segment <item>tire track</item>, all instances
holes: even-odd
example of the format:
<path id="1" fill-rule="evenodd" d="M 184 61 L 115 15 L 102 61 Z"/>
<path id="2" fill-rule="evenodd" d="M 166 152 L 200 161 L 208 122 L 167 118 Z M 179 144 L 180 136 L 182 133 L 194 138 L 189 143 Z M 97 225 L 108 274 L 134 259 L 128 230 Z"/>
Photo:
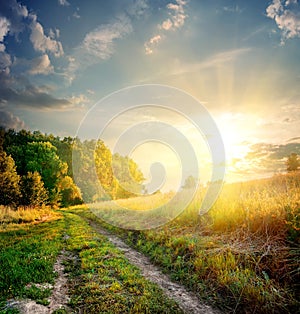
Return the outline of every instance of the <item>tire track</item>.
<path id="1" fill-rule="evenodd" d="M 152 264 L 152 263 L 148 257 L 132 248 L 117 236 L 109 232 L 100 226 L 95 222 L 91 220 L 88 220 L 89 225 L 97 232 L 107 237 L 109 241 L 121 251 L 122 251 L 129 262 L 139 268 L 143 276 L 150 281 L 158 285 L 164 292 L 166 296 L 174 300 L 185 313 L 202 314 L 221 314 L 218 310 L 214 309 L 208 305 L 201 303 L 197 296 L 193 293 L 189 291 L 183 286 L 174 282 L 156 266 Z"/>

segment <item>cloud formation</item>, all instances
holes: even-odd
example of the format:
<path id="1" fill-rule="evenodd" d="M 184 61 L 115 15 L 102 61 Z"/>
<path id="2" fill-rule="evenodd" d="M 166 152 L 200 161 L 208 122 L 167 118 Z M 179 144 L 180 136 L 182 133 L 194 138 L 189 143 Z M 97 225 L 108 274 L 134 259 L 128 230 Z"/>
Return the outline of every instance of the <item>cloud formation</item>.
<path id="1" fill-rule="evenodd" d="M 31 21 L 30 28 L 31 29 L 30 40 L 32 43 L 35 50 L 44 53 L 49 52 L 53 53 L 55 57 L 59 57 L 63 55 L 64 53 L 63 48 L 61 42 L 56 40 L 50 36 L 45 36 L 43 27 L 37 20 L 37 16 L 33 14 L 30 14 Z"/>
<path id="2" fill-rule="evenodd" d="M 267 16 L 275 21 L 279 29 L 281 30 L 282 36 L 281 44 L 284 44 L 285 40 L 296 37 L 300 37 L 300 9 L 297 0 L 289 0 L 285 1 L 279 0 L 273 0 L 271 4 L 266 9 Z"/>
<path id="3" fill-rule="evenodd" d="M 0 104 L 3 108 L 7 106 L 20 106 L 24 108 L 34 108 L 43 110 L 46 109 L 67 109 L 73 106 L 72 102 L 70 100 L 63 98 L 57 98 L 48 93 L 52 90 L 46 86 L 35 86 L 31 84 L 27 77 L 21 76 L 15 77 L 8 74 L 3 71 L 0 75 Z"/>
<path id="4" fill-rule="evenodd" d="M 46 75 L 50 73 L 53 73 L 54 69 L 47 54 L 45 54 L 32 60 L 31 61 L 31 67 L 28 72 L 29 74 L 34 75 L 41 74 Z"/>
<path id="5" fill-rule="evenodd" d="M 166 7 L 168 12 L 169 17 L 160 23 L 157 27 L 159 32 L 144 43 L 145 52 L 148 56 L 154 52 L 154 47 L 165 37 L 163 33 L 169 32 L 170 31 L 174 31 L 183 27 L 185 21 L 188 16 L 185 11 L 185 7 L 187 2 L 183 0 L 176 0 L 176 3 L 168 3 Z"/>
<path id="6" fill-rule="evenodd" d="M 10 67 L 12 63 L 11 56 L 4 51 L 0 51 L 0 72 L 3 72 L 7 74 L 10 72 Z"/>
<path id="7" fill-rule="evenodd" d="M 123 37 L 132 31 L 131 21 L 125 16 L 121 16 L 118 20 L 111 24 L 101 26 L 88 33 L 83 40 L 82 49 L 90 55 L 103 60 L 110 58 L 114 51 L 114 41 Z"/>
<path id="8" fill-rule="evenodd" d="M 7 19 L 6 17 L 1 17 L 0 15 L 0 52 L 6 51 L 5 50 L 6 48 L 3 42 L 5 37 L 8 33 L 9 31 L 10 23 Z"/>
<path id="9" fill-rule="evenodd" d="M 144 46 L 145 46 L 146 55 L 147 54 L 152 54 L 153 52 L 153 47 L 156 45 L 162 40 L 162 36 L 160 35 L 156 35 L 154 36 L 147 41 Z"/>
<path id="10" fill-rule="evenodd" d="M 115 45 L 116 41 L 123 38 L 127 35 L 132 32 L 132 26 L 131 21 L 127 15 L 121 15 L 116 19 L 112 22 L 108 24 L 99 26 L 85 35 L 85 37 L 80 45 L 74 49 L 73 55 L 69 56 L 69 65 L 67 75 L 71 81 L 74 79 L 75 75 L 79 68 L 82 69 L 86 68 L 103 60 L 107 60 L 114 54 L 115 50 Z"/>
<path id="11" fill-rule="evenodd" d="M 9 33 L 17 38 L 20 33 L 25 29 L 26 25 L 25 26 L 24 21 L 28 16 L 28 11 L 26 6 L 19 3 L 15 0 L 11 0 L 9 1 L 2 1 L 0 4 L 0 9 L 2 17 L 2 18 L 5 17 L 8 21 L 9 19 Z"/>
<path id="12" fill-rule="evenodd" d="M 14 115 L 10 112 L 4 110 L 0 110 L 0 126 L 5 128 L 6 129 L 10 129 L 19 130 L 24 129 L 26 128 L 26 124 L 18 117 Z"/>
<path id="13" fill-rule="evenodd" d="M 300 146 L 299 137 L 292 140 L 285 144 L 257 143 L 249 146 L 249 151 L 243 159 L 237 158 L 233 161 L 230 171 L 232 173 L 238 174 L 241 178 L 245 175 L 252 177 L 270 176 L 275 173 L 282 172 L 286 172 L 286 160 L 288 156 L 292 153 L 300 154 Z"/>

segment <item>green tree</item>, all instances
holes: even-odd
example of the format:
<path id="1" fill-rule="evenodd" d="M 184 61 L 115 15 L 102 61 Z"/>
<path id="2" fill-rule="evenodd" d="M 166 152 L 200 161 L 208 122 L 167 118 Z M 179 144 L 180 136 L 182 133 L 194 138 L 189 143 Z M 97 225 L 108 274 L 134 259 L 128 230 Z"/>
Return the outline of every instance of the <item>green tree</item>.
<path id="1" fill-rule="evenodd" d="M 127 198 L 136 196 L 142 193 L 143 187 L 142 183 L 145 179 L 141 171 L 136 163 L 131 158 L 122 156 L 117 153 L 112 156 L 113 175 L 117 181 L 117 189 L 116 198 Z"/>
<path id="2" fill-rule="evenodd" d="M 61 139 L 58 137 L 55 138 L 55 139 L 50 142 L 57 148 L 57 154 L 62 161 L 67 163 L 68 167 L 68 170 L 67 175 L 71 177 L 73 177 L 72 164 L 72 152 L 74 139 L 70 137 L 65 137 L 62 139 Z"/>
<path id="3" fill-rule="evenodd" d="M 0 150 L 0 204 L 5 205 L 10 205 L 15 206 L 19 203 L 21 195 L 20 187 L 19 182 L 20 184 L 20 177 L 17 173 L 15 163 L 12 157 L 5 152 Z"/>
<path id="4" fill-rule="evenodd" d="M 28 172 L 27 175 L 23 176 L 21 180 L 22 203 L 23 205 L 40 206 L 41 206 L 47 203 L 48 199 L 48 195 L 47 191 L 44 186 L 44 183 L 40 174 L 36 171 L 34 172 Z"/>
<path id="5" fill-rule="evenodd" d="M 76 138 L 73 144 L 72 156 L 72 160 L 73 170 L 74 179 L 82 194 L 82 197 L 85 202 L 92 202 L 100 198 L 101 193 L 98 189 L 97 183 L 98 179 L 97 175 L 94 170 L 94 151 L 96 143 L 94 140 L 87 141 L 81 142 L 80 139 Z"/>
<path id="6" fill-rule="evenodd" d="M 297 154 L 295 153 L 291 153 L 288 157 L 286 163 L 288 173 L 289 172 L 293 171 L 297 171 L 299 169 L 300 165 L 300 160 Z"/>
<path id="7" fill-rule="evenodd" d="M 112 166 L 112 156 L 111 152 L 107 146 L 105 145 L 103 141 L 99 140 L 98 140 L 95 147 L 94 156 L 95 166 L 97 175 L 103 189 L 105 193 L 109 195 L 110 197 L 115 198 L 116 182 L 114 179 L 113 175 Z"/>
<path id="8" fill-rule="evenodd" d="M 60 160 L 56 152 L 58 150 L 49 142 L 34 142 L 26 144 L 25 157 L 26 162 L 26 170 L 32 172 L 37 171 L 40 173 L 49 196 L 49 200 L 51 204 L 56 204 L 60 201 L 59 188 L 58 184 L 67 172 L 67 165 Z"/>
<path id="9" fill-rule="evenodd" d="M 80 190 L 75 184 L 72 178 L 68 176 L 65 176 L 61 181 L 59 184 L 59 188 L 61 193 L 61 204 L 64 208 L 65 207 L 72 205 L 82 204 L 82 199 Z"/>

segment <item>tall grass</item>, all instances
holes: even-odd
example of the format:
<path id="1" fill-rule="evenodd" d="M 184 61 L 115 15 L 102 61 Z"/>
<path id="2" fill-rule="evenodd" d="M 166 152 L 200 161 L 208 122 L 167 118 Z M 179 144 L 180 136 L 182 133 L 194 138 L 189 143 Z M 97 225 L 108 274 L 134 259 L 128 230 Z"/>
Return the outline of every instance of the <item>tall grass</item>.
<path id="1" fill-rule="evenodd" d="M 285 175 L 277 175 L 269 179 L 260 180 L 241 183 L 225 184 L 222 193 L 212 208 L 206 215 L 197 218 L 197 212 L 201 205 L 201 192 L 184 212 L 173 224 L 180 226 L 185 225 L 185 221 L 189 221 L 191 226 L 200 227 L 197 231 L 209 234 L 219 234 L 233 236 L 238 236 L 240 240 L 258 238 L 275 242 L 282 241 L 291 240 L 299 243 L 300 213 L 300 174 L 298 172 Z"/>
<path id="2" fill-rule="evenodd" d="M 54 212 L 48 207 L 37 208 L 28 206 L 24 207 L 20 207 L 16 210 L 11 208 L 7 206 L 0 205 L 0 224 L 3 226 L 7 224 L 11 224 L 28 223 L 50 220 L 57 218 L 59 214 Z"/>
<path id="3" fill-rule="evenodd" d="M 300 262 L 300 172 L 283 175 L 277 175 L 269 179 L 224 185 L 220 196 L 212 208 L 205 215 L 199 216 L 199 211 L 205 191 L 200 189 L 190 204 L 178 217 L 162 227 L 153 230 L 143 231 L 118 231 L 126 237 L 128 242 L 149 255 L 155 262 L 159 264 L 177 280 L 182 282 L 201 296 L 220 307 L 222 311 L 252 313 L 293 313 L 300 305 L 299 298 Z M 149 207 L 149 198 L 139 199 L 139 209 Z M 136 200 L 123 200 L 121 205 L 130 207 Z M 97 211 L 106 210 L 111 203 L 105 203 Z"/>

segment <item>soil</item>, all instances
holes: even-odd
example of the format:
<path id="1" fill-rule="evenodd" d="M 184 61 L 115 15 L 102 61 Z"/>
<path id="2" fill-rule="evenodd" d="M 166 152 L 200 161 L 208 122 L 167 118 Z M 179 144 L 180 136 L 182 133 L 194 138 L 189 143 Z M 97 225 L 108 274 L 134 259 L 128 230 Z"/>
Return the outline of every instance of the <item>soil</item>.
<path id="1" fill-rule="evenodd" d="M 218 310 L 214 309 L 200 301 L 198 297 L 181 285 L 172 281 L 168 275 L 162 273 L 160 269 L 152 263 L 148 257 L 128 246 L 125 242 L 115 235 L 102 228 L 94 221 L 89 221 L 89 223 L 95 231 L 107 237 L 111 243 L 115 245 L 118 249 L 122 251 L 129 262 L 139 268 L 143 276 L 150 281 L 158 285 L 164 292 L 167 297 L 174 300 L 185 313 L 210 314 L 221 314 Z"/>
<path id="2" fill-rule="evenodd" d="M 183 311 L 184 313 L 207 314 L 221 314 L 218 310 L 214 309 L 208 305 L 204 304 L 196 295 L 181 285 L 172 281 L 169 276 L 165 274 L 156 266 L 152 263 L 148 257 L 128 246 L 122 239 L 102 228 L 95 221 L 89 221 L 89 223 L 95 231 L 107 237 L 110 242 L 123 252 L 129 262 L 139 268 L 143 276 L 150 281 L 156 284 L 162 289 L 166 296 L 175 301 Z M 72 310 L 67 307 L 69 299 L 68 294 L 68 280 L 67 276 L 64 272 L 64 261 L 69 260 L 75 257 L 69 252 L 62 250 L 54 266 L 54 270 L 58 275 L 55 281 L 51 295 L 49 299 L 49 305 L 45 306 L 38 304 L 34 301 L 28 299 L 18 300 L 13 299 L 8 301 L 6 308 L 16 308 L 23 314 L 50 314 L 59 309 L 64 309 L 68 313 L 72 313 Z M 37 287 L 46 289 L 49 288 L 49 283 L 44 285 L 36 284 Z"/>
<path id="3" fill-rule="evenodd" d="M 67 282 L 68 278 L 64 272 L 64 266 L 63 264 L 65 260 L 72 258 L 72 256 L 68 251 L 62 250 L 57 259 L 54 265 L 54 270 L 58 275 L 55 281 L 53 288 L 52 293 L 49 299 L 49 304 L 50 305 L 46 306 L 39 304 L 32 300 L 26 299 L 12 299 L 7 302 L 6 308 L 13 308 L 18 309 L 21 314 L 48 314 L 52 313 L 56 310 L 61 309 L 65 309 L 67 313 L 71 313 L 67 306 L 69 300 Z M 29 287 L 34 285 L 38 288 L 43 289 L 51 288 L 51 285 L 47 284 L 31 284 L 27 286 Z"/>

